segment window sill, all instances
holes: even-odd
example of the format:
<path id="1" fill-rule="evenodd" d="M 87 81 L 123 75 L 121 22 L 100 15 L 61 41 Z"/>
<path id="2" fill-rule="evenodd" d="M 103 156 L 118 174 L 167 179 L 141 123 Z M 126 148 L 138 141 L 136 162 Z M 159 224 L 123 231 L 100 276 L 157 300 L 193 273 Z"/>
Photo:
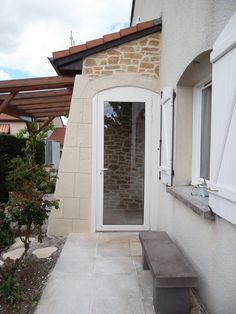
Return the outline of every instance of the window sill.
<path id="1" fill-rule="evenodd" d="M 200 196 L 191 196 L 192 186 L 175 186 L 173 187 L 167 187 L 167 192 L 191 209 L 193 211 L 204 219 L 211 220 L 215 220 L 215 218 L 211 213 L 208 207 L 209 198 L 205 198 Z"/>

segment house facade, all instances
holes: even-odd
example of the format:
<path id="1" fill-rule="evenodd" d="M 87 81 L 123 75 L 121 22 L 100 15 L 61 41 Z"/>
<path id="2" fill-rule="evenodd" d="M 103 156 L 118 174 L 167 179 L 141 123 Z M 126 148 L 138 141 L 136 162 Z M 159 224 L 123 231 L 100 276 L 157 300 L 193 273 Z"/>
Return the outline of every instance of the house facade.
<path id="1" fill-rule="evenodd" d="M 0 115 L 0 134 L 8 134 L 15 135 L 21 130 L 25 128 L 25 122 L 21 120 L 6 114 L 2 113 Z"/>
<path id="2" fill-rule="evenodd" d="M 236 148 L 234 137 L 236 124 L 235 102 L 236 34 L 236 1 L 230 1 L 168 1 L 135 0 L 133 4 L 130 27 L 96 40 L 55 53 L 51 62 L 59 74 L 76 76 L 55 196 L 60 199 L 60 209 L 52 212 L 49 223 L 49 233 L 60 235 L 72 232 L 120 230 L 166 230 L 197 271 L 199 278 L 199 296 L 210 313 L 235 313 L 236 269 L 236 193 L 235 170 Z M 205 181 L 209 187 L 206 191 Z"/>

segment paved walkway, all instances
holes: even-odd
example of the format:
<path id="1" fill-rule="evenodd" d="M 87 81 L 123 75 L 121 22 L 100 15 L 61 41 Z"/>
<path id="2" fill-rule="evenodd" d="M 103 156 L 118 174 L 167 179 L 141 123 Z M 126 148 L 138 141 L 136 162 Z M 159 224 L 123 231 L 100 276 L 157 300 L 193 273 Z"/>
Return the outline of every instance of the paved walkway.
<path id="1" fill-rule="evenodd" d="M 50 277 L 41 299 L 37 308 L 35 314 L 43 314 L 47 313 L 54 314 L 154 314 L 152 303 L 152 279 L 149 271 L 142 271 L 141 260 L 141 247 L 139 242 L 137 233 L 117 232 L 112 233 L 72 234 L 69 235 L 60 257 Z"/>
<path id="2" fill-rule="evenodd" d="M 141 263 L 141 247 L 138 237 L 138 233 L 118 232 L 104 233 L 70 234 L 57 263 L 50 277 L 41 299 L 37 308 L 35 314 L 43 314 L 47 313 L 54 314 L 155 314 L 152 304 L 152 279 L 149 271 L 143 271 Z M 190 313 L 198 313 L 203 313 L 197 310 Z"/>

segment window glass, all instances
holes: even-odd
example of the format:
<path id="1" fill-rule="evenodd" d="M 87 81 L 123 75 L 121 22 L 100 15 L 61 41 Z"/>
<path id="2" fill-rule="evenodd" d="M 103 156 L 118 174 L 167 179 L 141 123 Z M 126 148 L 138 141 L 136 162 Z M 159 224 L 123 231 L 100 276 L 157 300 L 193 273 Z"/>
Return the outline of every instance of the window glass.
<path id="1" fill-rule="evenodd" d="M 211 85 L 202 90 L 201 114 L 201 137 L 200 158 L 200 176 L 201 178 L 209 180 L 210 170 L 210 151 L 211 129 L 211 99 L 212 89 Z"/>

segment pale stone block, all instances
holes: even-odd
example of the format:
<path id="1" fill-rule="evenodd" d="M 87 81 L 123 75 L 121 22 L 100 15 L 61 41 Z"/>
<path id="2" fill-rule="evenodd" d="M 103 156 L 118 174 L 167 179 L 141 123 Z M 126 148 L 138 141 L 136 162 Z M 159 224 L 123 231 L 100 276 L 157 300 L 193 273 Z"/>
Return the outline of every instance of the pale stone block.
<path id="1" fill-rule="evenodd" d="M 73 220 L 71 219 L 50 219 L 48 227 L 48 235 L 60 236 L 64 236 L 69 234 L 73 229 Z"/>
<path id="2" fill-rule="evenodd" d="M 92 123 L 92 104 L 88 101 L 90 100 L 87 100 L 83 102 L 83 114 L 82 121 L 85 123 Z"/>
<path id="3" fill-rule="evenodd" d="M 75 175 L 75 191 L 74 196 L 76 197 L 89 198 L 91 194 L 91 175 L 89 174 L 85 174 L 79 173 Z"/>
<path id="4" fill-rule="evenodd" d="M 60 171 L 63 172 L 78 172 L 79 170 L 79 148 L 75 147 L 64 147 L 63 150 L 63 158 L 62 162 L 60 166 Z"/>
<path id="5" fill-rule="evenodd" d="M 79 163 L 79 172 L 82 173 L 91 173 L 92 167 L 92 161 L 90 160 L 80 160 Z"/>
<path id="6" fill-rule="evenodd" d="M 63 199 L 60 199 L 59 202 L 59 207 L 58 209 L 54 208 L 52 209 L 50 213 L 50 217 L 59 218 L 63 218 L 63 210 L 64 208 L 63 203 Z"/>
<path id="7" fill-rule="evenodd" d="M 65 198 L 64 201 L 64 218 L 68 218 L 73 219 L 73 218 L 78 219 L 80 214 L 79 207 L 79 198 Z"/>
<path id="8" fill-rule="evenodd" d="M 73 232 L 88 232 L 90 231 L 89 222 L 88 220 L 79 220 L 75 219 L 77 220 L 73 220 Z"/>
<path id="9" fill-rule="evenodd" d="M 72 123 L 77 123 L 82 121 L 83 117 L 83 99 L 74 98 L 73 100 L 72 98 L 71 104 L 69 116 L 69 122 Z"/>
<path id="10" fill-rule="evenodd" d="M 78 146 L 83 147 L 91 147 L 92 143 L 92 125 L 90 124 L 80 124 L 78 127 Z"/>
<path id="11" fill-rule="evenodd" d="M 90 81 L 87 77 L 79 75 L 76 75 L 75 82 L 74 80 L 74 85 L 72 97 L 73 99 L 76 98 L 87 98 L 83 96 L 85 90 L 86 92 L 89 87 Z"/>
<path id="12" fill-rule="evenodd" d="M 66 147 L 77 146 L 78 138 L 78 124 L 76 123 L 70 123 L 70 121 L 68 121 L 65 138 L 64 147 Z M 63 162 L 63 159 L 64 157 L 62 153 L 62 157 L 61 162 Z"/>
<path id="13" fill-rule="evenodd" d="M 92 149 L 90 148 L 80 148 L 80 160 L 92 160 Z"/>
<path id="14" fill-rule="evenodd" d="M 73 197 L 74 193 L 74 184 L 75 182 L 74 173 L 67 173 L 59 172 L 58 176 L 58 180 L 56 185 L 55 198 L 62 197 Z"/>
<path id="15" fill-rule="evenodd" d="M 79 216 L 79 218 L 85 220 L 83 219 L 87 219 L 88 220 L 90 216 L 90 199 L 82 199 L 81 197 L 80 201 Z"/>

